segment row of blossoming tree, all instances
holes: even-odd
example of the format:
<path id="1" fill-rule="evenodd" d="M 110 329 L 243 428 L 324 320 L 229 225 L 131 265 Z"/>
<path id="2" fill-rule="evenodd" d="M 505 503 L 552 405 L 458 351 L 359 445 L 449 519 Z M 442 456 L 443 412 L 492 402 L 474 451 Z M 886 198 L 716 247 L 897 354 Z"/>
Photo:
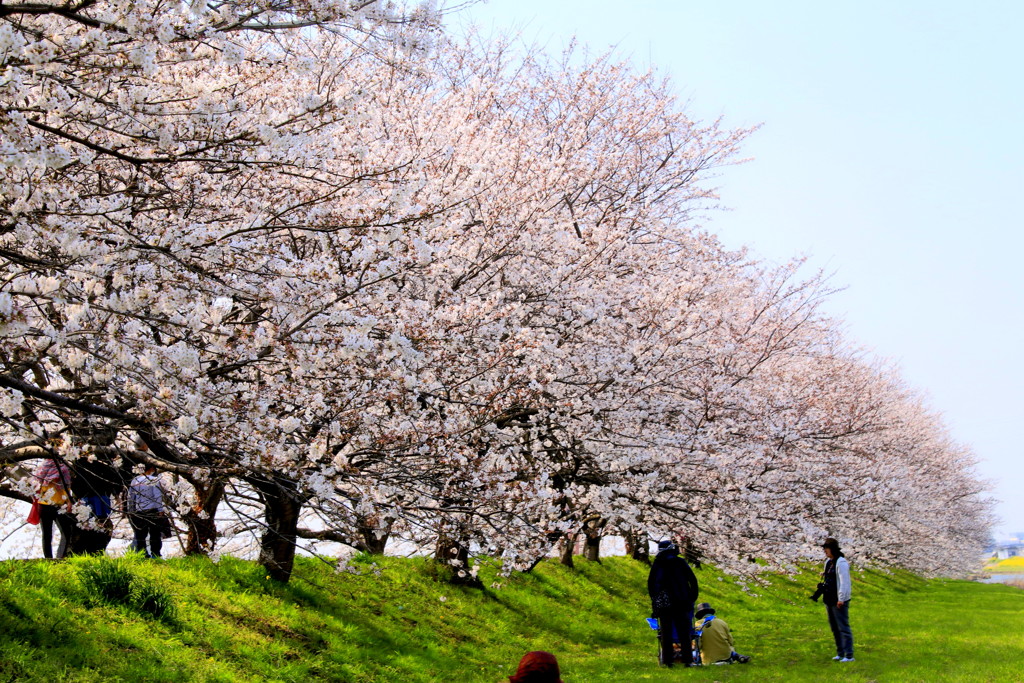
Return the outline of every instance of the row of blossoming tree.
<path id="1" fill-rule="evenodd" d="M 735 161 L 746 131 L 695 122 L 678 109 L 666 84 L 604 58 L 526 56 L 502 43 L 455 42 L 437 31 L 437 9 L 394 10 L 372 1 L 300 0 L 199 2 L 43 0 L 0 6 L 0 458 L 7 500 L 29 500 L 32 482 L 15 477 L 19 464 L 49 456 L 72 463 L 154 464 L 172 479 L 189 552 L 211 552 L 232 532 L 217 525 L 226 513 L 259 533 L 259 560 L 277 579 L 288 580 L 296 547 L 328 541 L 379 553 L 390 537 L 411 541 L 465 572 L 474 553 L 500 557 L 508 569 L 524 569 L 582 533 L 591 547 L 612 532 L 641 556 L 650 536 L 684 535 L 706 558 L 732 571 L 747 571 L 751 557 L 779 569 L 805 558 L 825 533 L 852 540 L 862 558 L 931 573 L 958 572 L 986 537 L 991 514 L 969 452 L 948 438 L 940 421 L 892 370 L 851 347 L 818 306 L 830 292 L 820 275 L 801 280 L 797 264 L 771 268 L 723 247 L 697 223 L 715 203 L 714 171 Z"/>

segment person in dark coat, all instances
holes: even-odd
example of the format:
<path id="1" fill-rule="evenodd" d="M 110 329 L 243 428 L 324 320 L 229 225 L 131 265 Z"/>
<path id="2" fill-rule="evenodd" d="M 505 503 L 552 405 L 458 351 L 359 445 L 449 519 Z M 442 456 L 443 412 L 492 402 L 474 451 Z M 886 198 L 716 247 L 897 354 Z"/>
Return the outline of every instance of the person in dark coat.
<path id="1" fill-rule="evenodd" d="M 123 474 L 111 461 L 109 457 L 97 456 L 91 459 L 82 458 L 75 462 L 73 468 L 74 475 L 72 489 L 75 499 L 88 506 L 90 513 L 90 521 L 83 526 L 76 524 L 68 550 L 68 554 L 102 554 L 111 540 L 113 526 L 110 518 L 112 511 L 111 499 L 121 493 L 124 488 Z"/>
<path id="2" fill-rule="evenodd" d="M 663 665 L 671 667 L 674 660 L 674 650 L 673 643 L 678 642 L 682 647 L 682 661 L 687 667 L 693 663 L 691 641 L 694 607 L 699 592 L 697 580 L 692 570 L 684 558 L 680 556 L 679 549 L 672 541 L 664 540 L 658 544 L 659 551 L 652 565 L 648 579 L 648 590 L 652 603 L 652 616 L 659 620 L 661 647 L 661 661 Z"/>

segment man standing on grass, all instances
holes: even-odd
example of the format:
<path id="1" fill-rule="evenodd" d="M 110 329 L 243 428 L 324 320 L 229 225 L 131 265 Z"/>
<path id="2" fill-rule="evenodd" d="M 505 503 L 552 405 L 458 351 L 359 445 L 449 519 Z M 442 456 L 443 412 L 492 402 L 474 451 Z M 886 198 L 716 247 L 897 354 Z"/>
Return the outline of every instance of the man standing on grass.
<path id="1" fill-rule="evenodd" d="M 134 533 L 133 549 L 145 554 L 147 558 L 160 558 L 162 546 L 162 531 L 165 524 L 164 499 L 166 495 L 160 478 L 154 466 L 147 463 L 144 467 L 144 473 L 135 477 L 130 483 L 127 496 L 127 510 Z"/>
<path id="2" fill-rule="evenodd" d="M 659 551 L 652 565 L 648 579 L 648 589 L 652 604 L 652 615 L 659 620 L 661 648 L 661 664 L 671 668 L 674 658 L 673 642 L 679 642 L 682 646 L 682 661 L 686 667 L 693 663 L 691 641 L 694 604 L 698 596 L 698 584 L 692 569 L 680 555 L 678 547 L 671 540 L 662 540 L 658 546 Z"/>
<path id="3" fill-rule="evenodd" d="M 835 538 L 827 538 L 822 546 L 827 559 L 822 576 L 824 585 L 823 598 L 827 611 L 829 622 L 835 641 L 837 654 L 833 657 L 833 661 L 854 662 L 853 638 L 849 620 L 849 604 L 851 597 L 851 581 L 849 565 Z"/>

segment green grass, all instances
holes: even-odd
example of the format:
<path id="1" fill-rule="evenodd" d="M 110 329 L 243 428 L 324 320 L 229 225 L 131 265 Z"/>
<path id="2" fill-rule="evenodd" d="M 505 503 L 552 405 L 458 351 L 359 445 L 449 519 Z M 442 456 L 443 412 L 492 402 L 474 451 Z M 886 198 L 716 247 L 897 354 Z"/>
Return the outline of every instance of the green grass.
<path id="1" fill-rule="evenodd" d="M 129 557 L 120 560 L 84 558 L 58 562 L 9 560 L 0 566 L 0 681 L 297 681 L 498 682 L 511 673 L 524 651 L 544 648 L 558 655 L 566 683 L 693 680 L 704 681 L 1018 681 L 1024 679 L 1024 591 L 1005 586 L 941 580 L 926 581 L 902 572 L 857 572 L 851 611 L 858 661 L 842 665 L 831 662 L 832 646 L 823 607 L 806 599 L 817 579 L 812 570 L 794 577 L 771 577 L 771 584 L 745 590 L 711 568 L 698 571 L 703 595 L 732 626 L 739 652 L 754 656 L 752 664 L 669 670 L 657 668 L 655 634 L 647 628 L 646 567 L 624 558 L 608 558 L 599 564 L 579 560 L 575 572 L 550 561 L 531 574 L 495 579 L 493 567 L 481 570 L 487 585 L 501 581 L 501 588 L 472 589 L 451 587 L 428 560 L 360 557 L 354 564 L 361 573 L 338 573 L 317 560 L 299 560 L 292 584 L 270 582 L 254 564 L 225 557 L 217 565 L 201 557 L 155 562 Z"/>

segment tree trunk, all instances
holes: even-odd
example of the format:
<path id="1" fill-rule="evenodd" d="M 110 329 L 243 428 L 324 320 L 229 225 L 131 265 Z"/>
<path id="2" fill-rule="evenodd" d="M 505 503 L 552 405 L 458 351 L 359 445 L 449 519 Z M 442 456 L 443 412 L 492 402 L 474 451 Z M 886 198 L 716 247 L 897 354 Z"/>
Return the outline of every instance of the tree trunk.
<path id="1" fill-rule="evenodd" d="M 584 557 L 589 561 L 600 562 L 600 544 L 604 527 L 606 522 L 598 517 L 592 517 L 585 522 L 583 527 L 584 537 Z"/>
<path id="2" fill-rule="evenodd" d="M 186 555 L 207 555 L 213 550 L 218 536 L 215 518 L 216 513 L 225 491 L 225 484 L 221 481 L 215 480 L 204 486 L 194 484 L 197 500 L 197 505 L 182 517 L 187 527 L 187 533 L 185 551 Z"/>
<path id="3" fill-rule="evenodd" d="M 573 533 L 571 534 L 567 534 L 563 537 L 561 554 L 560 555 L 560 563 L 565 566 L 570 568 L 574 568 L 573 555 L 574 548 L 576 544 L 578 533 Z"/>
<path id="4" fill-rule="evenodd" d="M 384 555 L 386 544 L 390 534 L 389 532 L 382 533 L 375 524 L 371 524 L 360 518 L 357 523 L 357 530 L 359 541 L 357 549 L 363 552 L 373 555 Z M 385 526 L 389 531 L 391 527 L 390 522 Z"/>
<path id="5" fill-rule="evenodd" d="M 701 554 L 697 548 L 692 543 L 689 539 L 686 539 L 684 545 L 684 557 L 691 566 L 698 569 L 701 569 Z"/>
<path id="6" fill-rule="evenodd" d="M 453 570 L 451 584 L 478 587 L 482 586 L 481 580 L 471 574 L 470 569 L 468 544 L 464 535 L 457 530 L 443 531 L 439 537 L 435 550 L 434 559 L 440 563 L 450 566 Z"/>
<path id="7" fill-rule="evenodd" d="M 626 554 L 633 559 L 650 564 L 649 543 L 648 537 L 646 533 L 642 531 L 636 532 L 629 530 L 623 532 L 625 543 Z"/>
<path id="8" fill-rule="evenodd" d="M 252 482 L 259 492 L 264 503 L 265 528 L 262 535 L 258 562 L 266 571 L 268 576 L 276 581 L 285 582 L 289 581 L 293 566 L 296 547 L 298 519 L 302 504 L 294 482 L 276 478 L 272 480 L 257 480 Z"/>

